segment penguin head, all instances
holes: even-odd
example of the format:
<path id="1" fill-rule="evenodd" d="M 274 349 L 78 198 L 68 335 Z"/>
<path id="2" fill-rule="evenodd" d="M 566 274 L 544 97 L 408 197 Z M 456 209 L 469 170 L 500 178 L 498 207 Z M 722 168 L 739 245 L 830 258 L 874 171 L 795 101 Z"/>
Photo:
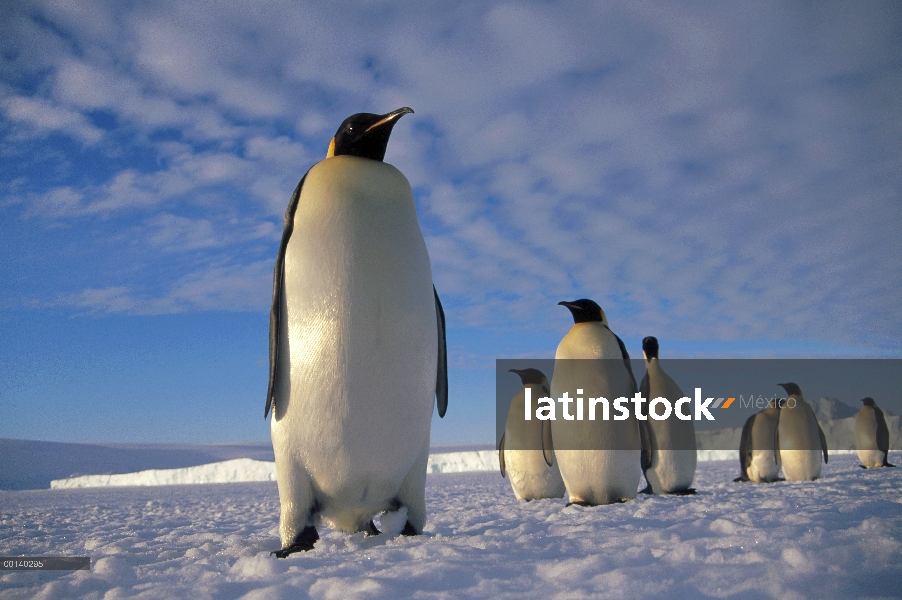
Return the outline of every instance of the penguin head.
<path id="1" fill-rule="evenodd" d="M 569 309 L 573 316 L 575 324 L 590 322 L 600 322 L 607 325 L 606 316 L 600 306 L 590 299 L 580 299 L 573 301 L 562 301 L 557 304 L 564 306 Z"/>
<path id="2" fill-rule="evenodd" d="M 643 352 L 646 360 L 657 359 L 659 355 L 659 344 L 657 339 L 651 335 L 643 339 L 642 344 Z"/>
<path id="3" fill-rule="evenodd" d="M 870 397 L 866 397 L 861 400 L 864 406 L 868 406 L 872 407 L 876 406 L 874 399 Z"/>
<path id="4" fill-rule="evenodd" d="M 795 383 L 791 383 L 779 384 L 778 385 L 784 388 L 788 396 L 796 395 L 801 397 L 802 393 L 800 387 Z"/>
<path id="5" fill-rule="evenodd" d="M 523 370 L 513 369 L 508 371 L 518 374 L 520 377 L 523 385 L 536 384 L 541 385 L 546 378 L 546 377 L 540 370 L 532 368 L 524 369 Z"/>
<path id="6" fill-rule="evenodd" d="M 348 155 L 380 161 L 384 160 L 388 141 L 394 125 L 402 115 L 415 112 L 407 106 L 385 114 L 357 113 L 344 120 L 332 140 L 327 154 L 327 158 L 335 156 Z"/>

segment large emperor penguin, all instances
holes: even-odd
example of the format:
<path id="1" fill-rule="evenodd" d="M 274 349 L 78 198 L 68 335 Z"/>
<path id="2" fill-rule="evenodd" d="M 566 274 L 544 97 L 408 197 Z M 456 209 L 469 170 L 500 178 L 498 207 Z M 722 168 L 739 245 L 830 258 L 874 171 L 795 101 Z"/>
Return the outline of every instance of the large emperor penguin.
<path id="1" fill-rule="evenodd" d="M 643 339 L 642 345 L 646 369 L 646 373 L 640 385 L 640 393 L 649 401 L 649 413 L 650 447 L 646 449 L 650 454 L 650 464 L 644 471 L 648 486 L 644 492 L 658 494 L 694 494 L 695 490 L 691 488 L 697 464 L 697 450 L 694 423 L 691 419 L 683 420 L 673 411 L 668 417 L 655 410 L 654 415 L 665 417 L 661 421 L 652 417 L 651 402 L 657 398 L 666 398 L 672 406 L 685 395 L 674 380 L 663 370 L 659 362 L 659 343 L 655 337 L 650 336 Z"/>
<path id="2" fill-rule="evenodd" d="M 410 184 L 397 168 L 383 162 L 389 135 L 398 119 L 413 110 L 405 107 L 383 115 L 359 113 L 344 120 L 331 142 L 327 158 L 311 167 L 297 186 L 286 211 L 283 235 L 275 264 L 270 330 L 270 373 L 265 412 L 273 411 L 271 430 L 281 508 L 279 528 L 282 548 L 274 553 L 279 557 L 313 548 L 320 519 L 341 531 L 378 533 L 371 519 L 382 511 L 407 510 L 406 535 L 420 534 L 426 521 L 425 484 L 434 396 L 442 417 L 448 404 L 443 310 L 433 286 L 430 261 L 418 222 Z"/>
<path id="3" fill-rule="evenodd" d="M 889 439 L 889 433 L 884 414 L 876 404 L 873 398 L 867 397 L 861 400 L 863 406 L 856 417 L 855 426 L 855 441 L 857 454 L 863 468 L 894 467 L 888 461 Z"/>
<path id="4" fill-rule="evenodd" d="M 779 412 L 778 441 L 783 472 L 788 481 L 802 481 L 819 479 L 821 473 L 821 458 L 825 464 L 828 460 L 828 451 L 825 437 L 812 408 L 803 398 L 799 387 L 796 383 L 777 384 L 784 388 L 788 396 Z"/>
<path id="5" fill-rule="evenodd" d="M 622 420 L 614 420 L 618 413 L 613 407 L 618 398 L 632 399 L 638 391 L 624 343 L 609 328 L 605 314 L 593 300 L 581 299 L 571 302 L 559 302 L 572 312 L 574 325 L 557 347 L 550 397 L 557 400 L 567 394 L 572 400 L 556 412 L 555 419 L 551 421 L 555 455 L 571 504 L 592 506 L 624 501 L 636 497 L 641 476 L 642 459 L 639 427 L 631 401 L 623 406 L 628 409 L 628 417 Z M 610 408 L 608 421 L 603 419 L 602 404 L 596 404 L 596 420 L 589 420 L 589 398 L 606 398 Z M 568 405 L 571 419 L 567 418 L 565 411 Z"/>
<path id="6" fill-rule="evenodd" d="M 523 386 L 511 400 L 504 433 L 499 444 L 499 460 L 502 477 L 508 476 L 516 499 L 528 501 L 538 499 L 562 497 L 566 490 L 557 464 L 554 459 L 551 425 L 550 421 L 542 421 L 532 417 L 530 421 L 525 420 L 526 393 L 530 394 L 530 405 L 535 406 L 538 399 L 550 396 L 550 387 L 546 377 L 539 369 L 530 368 L 522 370 L 512 369 L 520 378 Z"/>
<path id="7" fill-rule="evenodd" d="M 778 436 L 778 428 L 781 403 L 775 400 L 771 400 L 766 409 L 754 414 L 747 419 L 742 430 L 739 450 L 741 469 L 741 475 L 733 481 L 752 481 L 758 483 L 778 481 L 781 467 L 780 450 Z"/>

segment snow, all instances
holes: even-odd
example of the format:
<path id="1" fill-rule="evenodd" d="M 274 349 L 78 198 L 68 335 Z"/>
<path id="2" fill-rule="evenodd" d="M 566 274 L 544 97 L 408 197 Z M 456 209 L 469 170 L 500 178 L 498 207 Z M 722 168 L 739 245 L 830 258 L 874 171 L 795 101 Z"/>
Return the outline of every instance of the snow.
<path id="1" fill-rule="evenodd" d="M 380 525 L 391 534 L 372 537 L 342 534 L 323 527 L 315 550 L 278 561 L 268 553 L 278 547 L 279 502 L 275 482 L 0 491 L 0 554 L 91 556 L 92 571 L 62 572 L 0 572 L 0 598 L 369 598 L 678 597 L 803 598 L 898 597 L 902 571 L 902 468 L 861 470 L 855 454 L 833 456 L 819 481 L 802 483 L 744 484 L 730 481 L 739 473 L 735 459 L 699 463 L 695 496 L 644 496 L 626 503 L 592 508 L 566 507 L 564 499 L 516 502 L 508 481 L 495 472 L 429 474 L 427 481 L 428 523 L 424 535 L 410 538 L 392 535 L 400 530 L 404 515 L 386 514 Z M 900 465 L 902 453 L 892 452 L 890 461 Z"/>
<path id="2" fill-rule="evenodd" d="M 146 486 L 276 481 L 275 463 L 248 459 L 233 460 L 178 469 L 151 469 L 133 473 L 86 475 L 51 481 L 49 486 L 53 489 L 104 487 Z M 427 473 L 500 472 L 498 452 L 494 450 L 471 451 L 439 453 L 430 455 L 427 465 Z M 698 462 L 719 461 L 739 461 L 739 450 L 698 450 Z M 834 450 L 831 455 L 854 454 L 855 450 Z"/>
<path id="3" fill-rule="evenodd" d="M 148 486 L 265 481 L 276 481 L 275 462 L 260 461 L 244 458 L 178 469 L 155 469 L 123 474 L 108 474 L 81 476 L 59 480 L 52 480 L 50 485 L 52 489 L 94 487 Z"/>
<path id="4" fill-rule="evenodd" d="M 211 483 L 226 483 L 268 481 L 276 481 L 275 462 L 247 459 L 235 459 L 233 460 L 177 469 L 151 469 L 133 473 L 88 475 L 50 481 L 51 489 L 121 486 L 148 486 Z M 494 450 L 480 450 L 478 451 L 452 452 L 431 454 L 427 464 L 427 473 L 446 473 L 488 471 L 500 471 L 498 452 Z"/>

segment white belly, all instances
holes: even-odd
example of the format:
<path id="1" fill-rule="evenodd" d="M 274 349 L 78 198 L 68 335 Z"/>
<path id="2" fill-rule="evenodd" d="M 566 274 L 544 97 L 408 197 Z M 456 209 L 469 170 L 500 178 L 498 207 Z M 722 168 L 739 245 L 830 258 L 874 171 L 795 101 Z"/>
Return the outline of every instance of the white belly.
<path id="1" fill-rule="evenodd" d="M 781 410 L 778 428 L 781 461 L 784 475 L 790 481 L 799 481 L 814 480 L 820 477 L 823 453 L 816 418 L 809 406 L 800 400 L 795 408 L 786 407 Z"/>
<path id="2" fill-rule="evenodd" d="M 629 404 L 630 414 L 626 421 L 613 420 L 614 411 L 611 405 L 610 420 L 602 420 L 600 411 L 595 421 L 588 420 L 588 409 L 584 414 L 584 420 L 564 420 L 559 407 L 556 420 L 552 421 L 552 435 L 555 446 L 555 456 L 571 502 L 586 502 L 592 504 L 604 504 L 636 497 L 641 474 L 638 424 Z M 554 373 L 551 385 L 551 398 L 558 399 L 566 391 L 571 398 L 605 397 L 612 404 L 617 397 L 632 397 L 632 382 L 620 356 L 621 352 L 613 334 L 599 323 L 583 323 L 575 325 L 558 346 Z M 605 358 L 601 361 L 571 360 Z M 571 414 L 576 411 L 571 405 Z"/>
<path id="3" fill-rule="evenodd" d="M 290 394 L 277 399 L 271 434 L 277 461 L 291 461 L 308 472 L 320 502 L 346 504 L 378 504 L 395 493 L 428 439 L 436 380 L 437 346 L 436 318 L 430 262 L 417 220 L 409 184 L 396 168 L 380 162 L 341 155 L 321 162 L 311 169 L 304 183 L 285 260 L 285 282 L 288 346 L 279 348 L 290 355 Z M 343 161 L 366 173 L 351 179 L 338 173 Z"/>

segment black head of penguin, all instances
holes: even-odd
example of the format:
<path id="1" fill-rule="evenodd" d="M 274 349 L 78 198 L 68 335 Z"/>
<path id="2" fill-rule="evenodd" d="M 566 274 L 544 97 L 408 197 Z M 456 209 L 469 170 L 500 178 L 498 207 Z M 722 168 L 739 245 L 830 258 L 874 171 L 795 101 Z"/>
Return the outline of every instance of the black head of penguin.
<path id="1" fill-rule="evenodd" d="M 569 309 L 573 316 L 575 324 L 590 322 L 604 322 L 604 314 L 600 306 L 590 299 L 580 299 L 570 302 L 566 301 L 562 301 L 557 304 L 564 306 Z"/>
<path id="2" fill-rule="evenodd" d="M 657 359 L 659 355 L 659 344 L 657 339 L 651 335 L 643 339 L 642 344 L 642 348 L 646 358 L 649 360 L 653 358 Z"/>
<path id="3" fill-rule="evenodd" d="M 778 384 L 781 388 L 782 386 L 789 396 L 794 395 L 802 396 L 801 388 L 795 383 Z"/>
<path id="4" fill-rule="evenodd" d="M 864 406 L 869 406 L 873 407 L 876 406 L 875 400 L 874 399 L 870 397 L 866 397 L 861 400 Z"/>
<path id="5" fill-rule="evenodd" d="M 524 369 L 523 370 L 513 369 L 508 371 L 518 374 L 520 377 L 523 385 L 537 384 L 541 384 L 545 376 L 540 370 L 532 368 Z"/>
<path id="6" fill-rule="evenodd" d="M 331 143 L 328 156 L 348 155 L 380 161 L 384 160 L 389 138 L 394 125 L 402 115 L 415 112 L 408 107 L 403 107 L 383 115 L 367 113 L 357 113 L 345 119 L 338 129 Z"/>

